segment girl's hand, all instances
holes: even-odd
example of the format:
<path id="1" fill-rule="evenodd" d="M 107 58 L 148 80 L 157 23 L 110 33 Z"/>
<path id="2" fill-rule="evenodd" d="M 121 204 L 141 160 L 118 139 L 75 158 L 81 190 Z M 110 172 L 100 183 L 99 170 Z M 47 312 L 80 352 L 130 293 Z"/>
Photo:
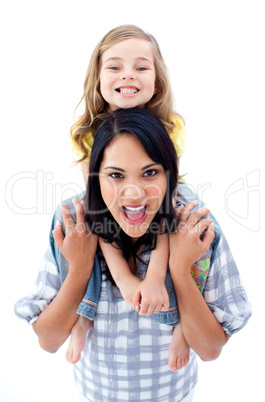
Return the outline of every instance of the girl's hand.
<path id="1" fill-rule="evenodd" d="M 134 296 L 132 300 L 135 309 L 139 311 L 139 315 L 149 315 L 156 314 L 160 311 L 164 311 L 168 310 L 169 306 L 169 299 L 167 290 L 163 281 L 158 281 L 154 279 L 149 276 L 144 279 L 137 288 Z"/>
<path id="2" fill-rule="evenodd" d="M 177 209 L 177 213 L 179 218 L 179 224 L 176 232 L 170 235 L 170 253 L 169 264 L 170 268 L 178 266 L 178 272 L 190 273 L 191 267 L 201 256 L 205 254 L 214 238 L 214 229 L 213 231 L 214 224 L 210 218 L 202 218 L 210 213 L 207 207 L 200 208 L 191 213 L 191 211 L 197 203 L 197 201 L 189 202 L 189 203 L 185 206 L 182 206 Z"/>
<path id="3" fill-rule="evenodd" d="M 135 308 L 135 305 L 133 301 L 133 298 L 139 285 L 142 283 L 142 280 L 134 275 L 130 274 L 132 275 L 125 275 L 122 281 L 120 281 L 117 285 L 120 291 L 122 296 L 127 304 L 131 306 L 134 309 L 138 310 L 138 308 Z"/>
<path id="4" fill-rule="evenodd" d="M 74 223 L 68 207 L 66 204 L 61 204 L 60 208 L 62 213 L 63 220 L 65 227 L 65 237 L 62 231 L 62 225 L 60 221 L 57 221 L 53 232 L 53 236 L 59 249 L 69 263 L 69 269 L 76 270 L 85 272 L 86 268 L 91 271 L 91 265 L 93 266 L 94 257 L 97 247 L 98 237 L 90 232 L 85 221 L 84 203 L 74 198 L 72 201 L 76 212 L 76 223 Z"/>

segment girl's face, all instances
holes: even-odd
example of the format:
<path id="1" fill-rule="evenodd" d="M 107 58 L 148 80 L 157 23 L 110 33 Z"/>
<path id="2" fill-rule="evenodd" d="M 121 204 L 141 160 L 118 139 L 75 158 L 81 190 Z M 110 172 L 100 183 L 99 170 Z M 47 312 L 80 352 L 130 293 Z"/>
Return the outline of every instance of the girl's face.
<path id="1" fill-rule="evenodd" d="M 155 82 L 156 78 L 154 61 L 154 57 L 151 45 L 148 41 L 141 39 L 128 39 L 117 44 L 104 51 L 101 57 L 100 76 L 100 90 L 103 97 L 108 104 L 110 112 L 119 108 L 144 107 L 147 102 L 152 98 L 155 92 Z"/>
<path id="2" fill-rule="evenodd" d="M 148 155 L 139 141 L 133 136 L 129 134 L 124 134 L 115 139 L 105 151 L 100 167 L 99 176 L 100 187 L 103 200 L 114 218 L 126 234 L 133 238 L 138 238 L 146 232 L 150 225 L 163 201 L 166 192 L 167 184 L 166 174 L 162 165 L 153 161 Z"/>

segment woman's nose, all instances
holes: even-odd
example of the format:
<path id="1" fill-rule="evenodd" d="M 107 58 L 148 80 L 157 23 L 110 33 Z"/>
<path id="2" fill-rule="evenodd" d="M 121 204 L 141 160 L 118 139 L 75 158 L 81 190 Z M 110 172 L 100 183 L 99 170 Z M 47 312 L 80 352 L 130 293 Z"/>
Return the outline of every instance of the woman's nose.
<path id="1" fill-rule="evenodd" d="M 127 200 L 133 200 L 131 201 L 139 200 L 143 199 L 143 198 L 145 194 L 145 190 L 143 186 L 135 183 L 131 183 L 129 184 L 127 183 L 122 189 L 122 197 Z"/>

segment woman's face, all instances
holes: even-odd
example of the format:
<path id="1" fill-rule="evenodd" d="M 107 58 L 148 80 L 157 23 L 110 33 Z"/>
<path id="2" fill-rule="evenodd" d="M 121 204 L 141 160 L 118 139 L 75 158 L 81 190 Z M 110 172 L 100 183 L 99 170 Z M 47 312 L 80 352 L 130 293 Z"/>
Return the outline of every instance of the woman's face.
<path id="1" fill-rule="evenodd" d="M 114 140 L 109 147 L 105 150 L 99 173 L 99 179 L 102 197 L 113 217 L 126 234 L 133 238 L 138 238 L 146 232 L 150 225 L 163 201 L 166 192 L 167 182 L 165 170 L 161 164 L 155 162 L 150 158 L 141 144 L 133 135 L 128 134 L 124 134 Z"/>

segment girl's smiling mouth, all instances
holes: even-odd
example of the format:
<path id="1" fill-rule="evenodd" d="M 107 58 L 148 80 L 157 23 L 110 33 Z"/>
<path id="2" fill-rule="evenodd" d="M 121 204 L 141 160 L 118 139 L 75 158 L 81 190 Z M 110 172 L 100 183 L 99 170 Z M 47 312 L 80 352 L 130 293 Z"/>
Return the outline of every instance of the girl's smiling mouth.
<path id="1" fill-rule="evenodd" d="M 140 91 L 139 90 L 139 89 L 135 87 L 127 87 L 123 86 L 125 87 L 120 87 L 115 89 L 116 92 L 123 94 L 130 94 L 128 95 L 134 94 Z"/>
<path id="2" fill-rule="evenodd" d="M 136 206 L 122 206 L 122 212 L 124 217 L 128 223 L 134 225 L 141 224 L 146 219 L 147 215 L 147 209 L 148 209 L 147 205 L 140 205 Z"/>

